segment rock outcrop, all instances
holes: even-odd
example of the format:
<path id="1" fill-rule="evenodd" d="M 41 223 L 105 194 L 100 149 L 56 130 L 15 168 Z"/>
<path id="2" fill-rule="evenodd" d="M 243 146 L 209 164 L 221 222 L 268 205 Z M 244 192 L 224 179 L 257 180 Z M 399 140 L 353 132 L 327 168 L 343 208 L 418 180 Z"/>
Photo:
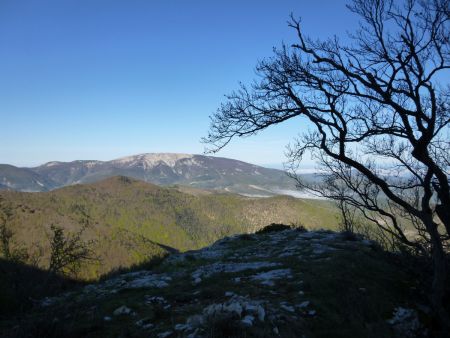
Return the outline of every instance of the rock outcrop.
<path id="1" fill-rule="evenodd" d="M 87 336 L 120 336 L 125 333 L 131 337 L 307 337 L 332 335 L 333 331 L 344 337 L 346 330 L 356 331 L 356 336 L 375 333 L 382 337 L 398 336 L 407 331 L 409 337 L 420 332 L 421 326 L 414 312 L 402 310 L 396 283 L 396 267 L 386 259 L 386 255 L 375 243 L 356 237 L 328 231 L 307 232 L 294 229 L 282 231 L 241 235 L 225 238 L 205 249 L 172 255 L 152 270 L 138 271 L 118 275 L 99 283 L 88 285 L 81 289 L 41 301 L 40 311 L 56 314 L 53 320 L 58 323 L 63 321 L 73 323 L 70 330 L 80 330 Z M 83 321 L 95 323 L 90 333 Z M 413 325 L 405 327 L 406 319 L 412 318 Z"/>

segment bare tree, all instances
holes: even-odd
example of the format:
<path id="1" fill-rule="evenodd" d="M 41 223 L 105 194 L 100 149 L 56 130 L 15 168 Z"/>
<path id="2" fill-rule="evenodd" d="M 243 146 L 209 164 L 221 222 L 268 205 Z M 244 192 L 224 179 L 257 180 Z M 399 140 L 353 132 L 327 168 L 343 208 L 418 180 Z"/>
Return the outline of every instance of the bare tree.
<path id="1" fill-rule="evenodd" d="M 293 118 L 301 118 L 310 129 L 289 148 L 290 166 L 293 170 L 308 152 L 325 171 L 328 181 L 325 189 L 299 181 L 300 185 L 313 189 L 324 196 L 342 201 L 357 208 L 382 230 L 418 252 L 430 252 L 433 260 L 433 280 L 431 298 L 434 308 L 441 319 L 447 317 L 442 302 L 445 293 L 448 273 L 445 248 L 450 232 L 450 192 L 449 183 L 450 153 L 450 87 L 448 83 L 450 62 L 449 0 L 406 0 L 402 1 L 382 0 L 354 0 L 348 8 L 362 19 L 359 29 L 349 36 L 349 44 L 342 43 L 336 36 L 321 42 L 304 36 L 300 21 L 292 17 L 288 25 L 296 32 L 297 43 L 275 50 L 272 58 L 261 61 L 257 67 L 259 80 L 232 93 L 213 116 L 209 135 L 204 141 L 212 145 L 211 151 L 217 151 L 228 144 L 232 138 L 251 135 L 271 126 Z M 401 222 L 406 215 L 416 227 L 422 241 L 407 235 Z M 344 185 L 348 190 L 342 195 Z"/>

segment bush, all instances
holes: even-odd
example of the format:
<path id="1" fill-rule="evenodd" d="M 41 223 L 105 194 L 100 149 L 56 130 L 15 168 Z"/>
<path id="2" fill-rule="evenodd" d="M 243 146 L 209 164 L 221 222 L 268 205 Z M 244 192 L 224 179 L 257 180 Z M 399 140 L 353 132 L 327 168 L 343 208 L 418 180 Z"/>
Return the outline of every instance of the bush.
<path id="1" fill-rule="evenodd" d="M 344 230 L 340 232 L 340 233 L 343 239 L 347 241 L 356 241 L 361 239 L 361 236 L 359 236 L 355 233 L 351 231 Z"/>
<path id="2" fill-rule="evenodd" d="M 292 229 L 293 227 L 288 225 L 275 223 L 273 223 L 271 224 L 266 226 L 256 232 L 256 234 L 262 234 L 266 233 L 282 231 Z"/>
<path id="3" fill-rule="evenodd" d="M 297 225 L 292 225 L 293 229 L 294 227 L 296 231 L 301 232 L 308 232 L 308 230 L 303 224 L 299 224 Z"/>

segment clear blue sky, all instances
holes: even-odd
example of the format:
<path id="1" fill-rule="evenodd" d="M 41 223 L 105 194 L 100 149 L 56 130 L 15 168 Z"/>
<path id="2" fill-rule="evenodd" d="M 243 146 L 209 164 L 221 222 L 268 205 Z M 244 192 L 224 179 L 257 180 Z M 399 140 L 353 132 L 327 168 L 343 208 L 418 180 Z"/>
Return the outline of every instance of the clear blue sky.
<path id="1" fill-rule="evenodd" d="M 273 47 L 293 40 L 295 36 L 286 24 L 290 13 L 301 16 L 305 31 L 312 37 L 323 38 L 354 29 L 357 20 L 347 11 L 344 0 L 253 0 L 191 1 L 149 0 L 0 0 L 0 162 L 23 166 L 31 166 L 54 160 L 96 159 L 105 160 L 145 152 L 173 152 L 202 153 L 204 148 L 199 139 L 207 133 L 210 115 L 224 99 L 223 95 L 237 88 L 238 81 L 247 82 L 254 78 L 254 70 L 257 60 L 271 55 Z M 285 147 L 304 127 L 301 121 L 293 121 L 262 133 L 255 137 L 235 141 L 216 155 L 239 159 L 258 164 L 277 164 L 284 160 Z"/>

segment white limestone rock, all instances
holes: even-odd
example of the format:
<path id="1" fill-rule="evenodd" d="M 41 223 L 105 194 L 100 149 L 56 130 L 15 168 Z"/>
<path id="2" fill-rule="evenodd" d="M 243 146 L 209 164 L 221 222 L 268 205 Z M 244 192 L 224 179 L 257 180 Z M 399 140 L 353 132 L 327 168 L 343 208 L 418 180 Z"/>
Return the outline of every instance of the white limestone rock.
<path id="1" fill-rule="evenodd" d="M 277 280 L 287 278 L 292 278 L 292 270 L 290 269 L 275 269 L 277 270 L 272 270 L 265 272 L 260 273 L 255 275 L 251 277 L 251 279 L 256 281 L 263 285 L 272 286 L 276 285 L 275 284 L 275 280 Z"/>
<path id="2" fill-rule="evenodd" d="M 121 306 L 114 310 L 113 315 L 115 316 L 128 315 L 133 314 L 133 311 L 131 309 L 124 305 Z"/>

